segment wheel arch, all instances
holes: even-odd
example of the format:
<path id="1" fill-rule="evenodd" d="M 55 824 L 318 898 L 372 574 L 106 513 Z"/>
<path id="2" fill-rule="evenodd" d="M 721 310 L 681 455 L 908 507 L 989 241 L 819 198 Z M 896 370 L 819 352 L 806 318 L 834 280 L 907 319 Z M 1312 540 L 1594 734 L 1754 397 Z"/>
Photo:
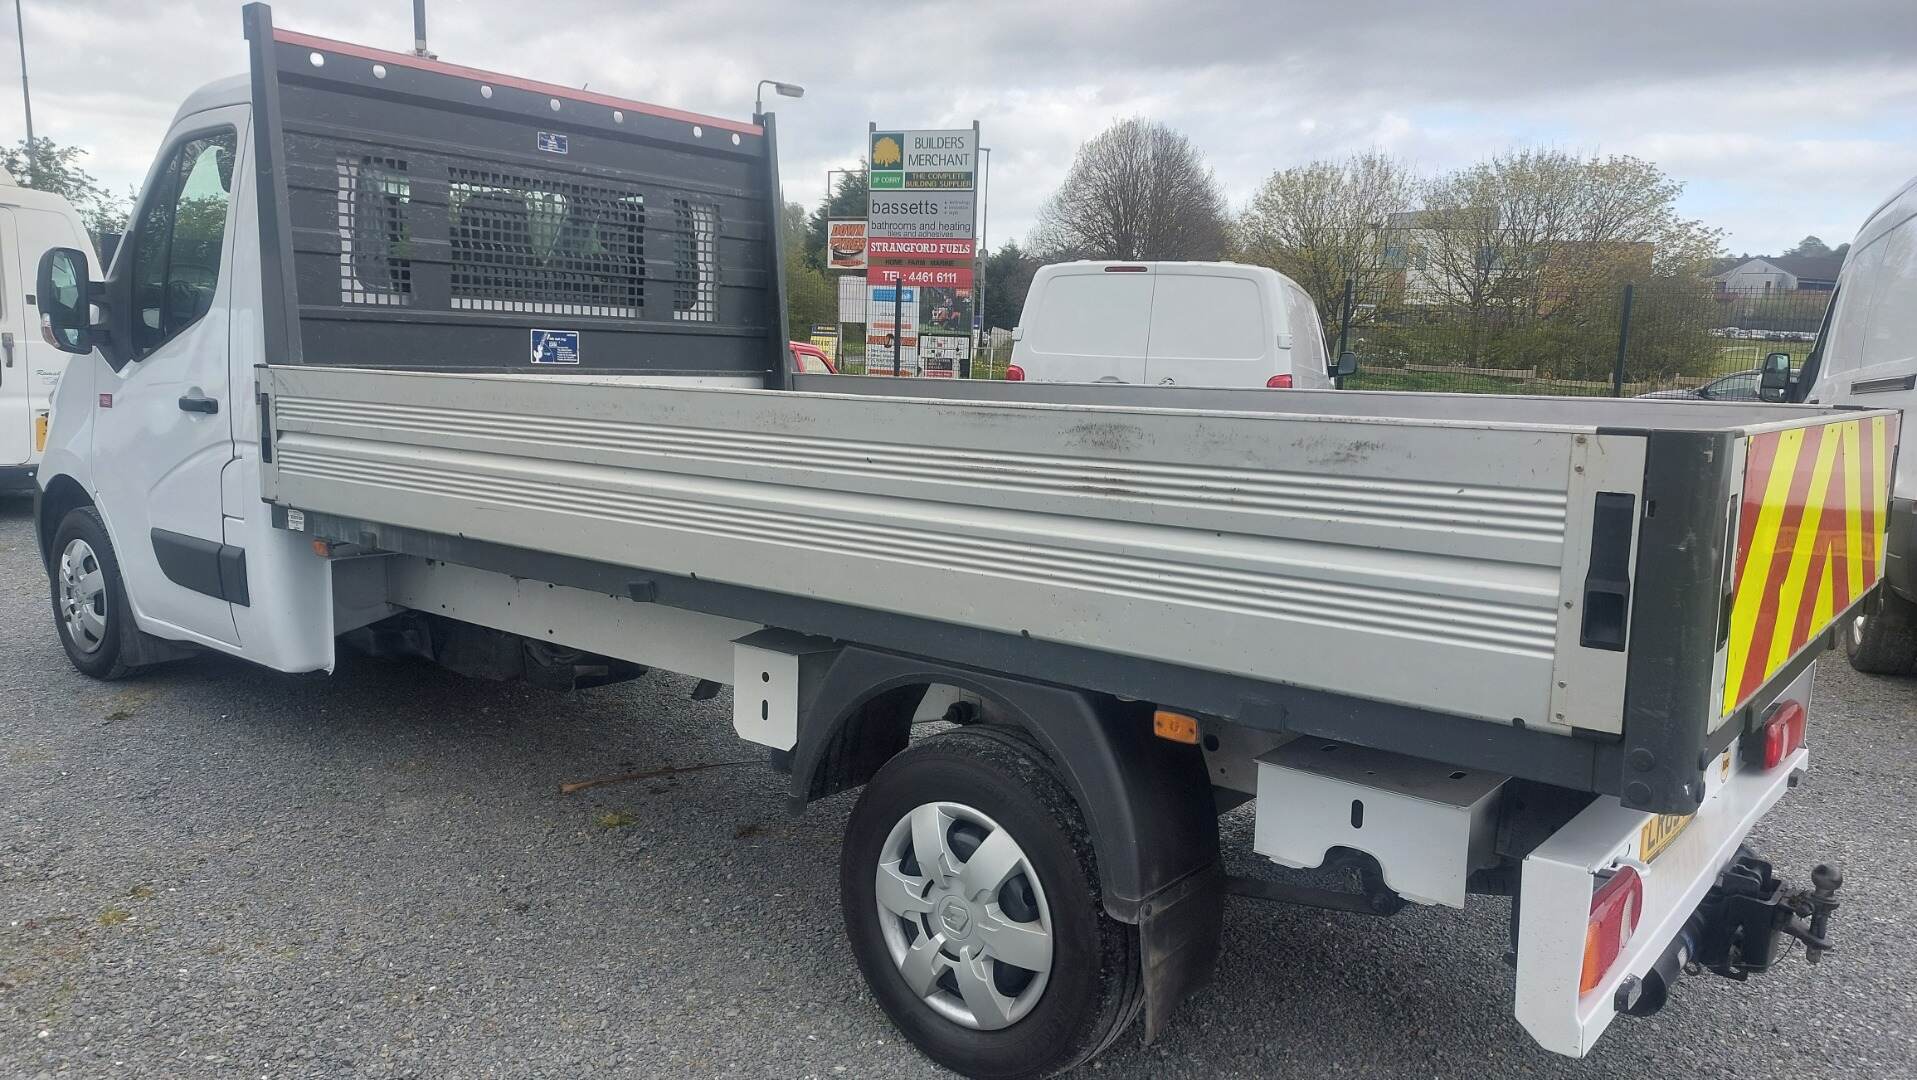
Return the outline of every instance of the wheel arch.
<path id="1" fill-rule="evenodd" d="M 912 719 L 927 688 L 945 684 L 979 696 L 987 719 L 1019 728 L 1056 762 L 1091 831 L 1103 906 L 1113 918 L 1140 926 L 1148 1040 L 1161 1029 L 1175 1004 L 1208 979 L 1216 956 L 1223 895 L 1214 797 L 1201 752 L 1194 746 L 1161 740 L 1152 733 L 1152 705 L 1061 685 L 1036 682 L 852 645 L 839 650 L 801 701 L 797 744 L 791 753 L 791 803 L 795 813 L 814 800 L 863 784 L 909 742 Z"/>
<path id="2" fill-rule="evenodd" d="M 50 565 L 53 539 L 62 522 L 71 511 L 81 507 L 94 505 L 94 501 L 82 485 L 71 476 L 59 474 L 46 481 L 44 487 L 36 492 L 35 501 L 36 538 L 43 568 Z"/>

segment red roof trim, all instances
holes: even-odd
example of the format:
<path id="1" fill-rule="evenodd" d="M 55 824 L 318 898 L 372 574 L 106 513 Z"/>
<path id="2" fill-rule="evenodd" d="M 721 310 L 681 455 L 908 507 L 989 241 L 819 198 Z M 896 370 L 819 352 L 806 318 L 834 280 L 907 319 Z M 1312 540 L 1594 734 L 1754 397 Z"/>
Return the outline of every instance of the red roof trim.
<path id="1" fill-rule="evenodd" d="M 633 101 L 587 91 L 426 59 L 410 54 L 393 52 L 277 28 L 273 33 L 276 42 L 489 83 L 584 103 L 593 104 L 750 135 L 763 135 L 763 128 L 758 125 Z"/>

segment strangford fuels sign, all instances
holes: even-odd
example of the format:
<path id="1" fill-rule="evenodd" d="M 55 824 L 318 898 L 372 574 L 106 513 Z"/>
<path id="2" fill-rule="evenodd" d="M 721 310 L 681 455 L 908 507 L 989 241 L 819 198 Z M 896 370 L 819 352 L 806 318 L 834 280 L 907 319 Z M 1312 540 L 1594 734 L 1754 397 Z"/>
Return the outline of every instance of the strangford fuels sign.
<path id="1" fill-rule="evenodd" d="M 873 131 L 868 159 L 871 190 L 920 190 L 971 191 L 975 185 L 977 158 L 977 134 L 974 128 L 935 130 Z"/>

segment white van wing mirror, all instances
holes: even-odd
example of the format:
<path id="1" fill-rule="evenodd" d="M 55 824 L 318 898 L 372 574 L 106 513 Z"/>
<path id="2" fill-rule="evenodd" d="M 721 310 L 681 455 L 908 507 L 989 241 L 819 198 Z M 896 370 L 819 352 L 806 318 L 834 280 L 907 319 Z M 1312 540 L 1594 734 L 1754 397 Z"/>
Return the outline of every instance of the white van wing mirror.
<path id="1" fill-rule="evenodd" d="M 1339 357 L 1331 373 L 1336 377 L 1347 377 L 1355 374 L 1358 369 L 1359 359 L 1355 351 L 1345 350 Z"/>
<path id="2" fill-rule="evenodd" d="M 1014 342 L 1022 341 L 1023 337 L 1023 327 L 1020 325 L 1014 327 L 1011 335 Z"/>
<path id="3" fill-rule="evenodd" d="M 1761 368 L 1759 388 L 1759 399 L 1766 402 L 1783 402 L 1788 399 L 1791 379 L 1791 355 L 1786 352 L 1772 352 L 1765 357 Z"/>

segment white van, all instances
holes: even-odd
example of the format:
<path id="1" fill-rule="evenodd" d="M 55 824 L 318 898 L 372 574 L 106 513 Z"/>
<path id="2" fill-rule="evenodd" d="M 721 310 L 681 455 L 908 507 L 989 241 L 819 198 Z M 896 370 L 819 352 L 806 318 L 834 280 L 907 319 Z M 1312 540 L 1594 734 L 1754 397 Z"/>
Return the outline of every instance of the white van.
<path id="1" fill-rule="evenodd" d="M 1331 388 L 1323 330 L 1312 298 L 1297 283 L 1270 268 L 1219 262 L 1114 262 L 1080 261 L 1043 266 L 1035 274 L 1015 336 L 1008 379 L 1047 382 L 1109 382 L 1220 387 Z"/>
<path id="2" fill-rule="evenodd" d="M 42 252 L 55 247 L 79 248 L 93 258 L 91 242 L 73 205 L 59 195 L 21 187 L 0 168 L 0 493 L 31 491 L 46 442 L 52 392 L 67 367 L 67 356 L 42 340 L 39 316 L 34 306 L 33 284 Z"/>
<path id="3" fill-rule="evenodd" d="M 1792 397 L 1808 402 L 1903 409 L 1903 437 L 1907 439 L 1917 421 L 1917 178 L 1912 179 L 1868 218 L 1851 245 L 1816 346 L 1800 375 Z M 1851 665 L 1864 672 L 1890 674 L 1917 674 L 1917 447 L 1906 447 L 1896 457 L 1885 558 L 1885 587 L 1871 607 L 1854 620 L 1846 642 Z"/>

